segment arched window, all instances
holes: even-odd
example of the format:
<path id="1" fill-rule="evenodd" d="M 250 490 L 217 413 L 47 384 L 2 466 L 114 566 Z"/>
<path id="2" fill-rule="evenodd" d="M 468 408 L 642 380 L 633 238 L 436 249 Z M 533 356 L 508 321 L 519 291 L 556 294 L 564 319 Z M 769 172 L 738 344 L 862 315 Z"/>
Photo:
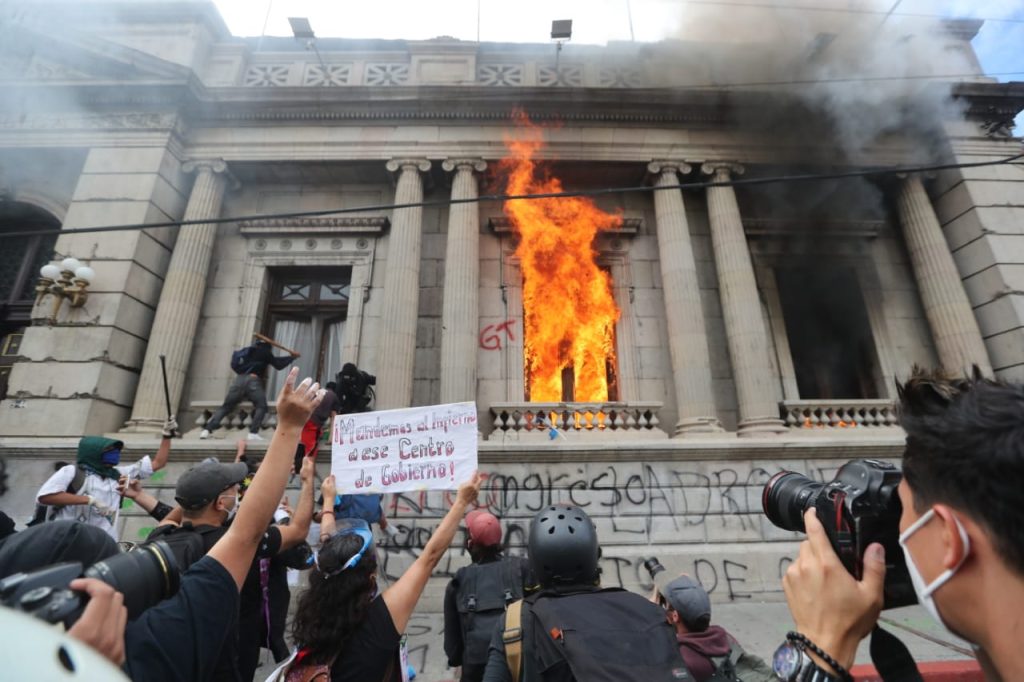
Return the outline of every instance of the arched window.
<path id="1" fill-rule="evenodd" d="M 57 235 L 39 235 L 16 237 L 2 237 L 3 233 L 52 230 L 61 228 L 60 222 L 46 211 L 25 203 L 0 201 L 0 399 L 6 398 L 8 378 L 14 361 L 20 354 L 24 329 L 30 324 L 31 312 L 39 268 L 51 260 Z"/>

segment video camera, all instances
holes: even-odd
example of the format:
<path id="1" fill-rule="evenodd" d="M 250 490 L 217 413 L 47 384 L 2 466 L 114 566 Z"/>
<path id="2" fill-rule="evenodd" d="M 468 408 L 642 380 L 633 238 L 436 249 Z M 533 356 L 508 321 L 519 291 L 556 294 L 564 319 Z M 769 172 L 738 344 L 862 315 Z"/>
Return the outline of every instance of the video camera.
<path id="1" fill-rule="evenodd" d="M 336 378 L 339 399 L 342 405 L 341 414 L 345 414 L 369 411 L 369 406 L 374 397 L 372 386 L 376 385 L 376 377 L 363 370 L 358 369 L 354 363 L 345 363 Z"/>
<path id="2" fill-rule="evenodd" d="M 902 477 L 900 470 L 891 464 L 871 459 L 849 461 L 839 469 L 833 482 L 820 483 L 794 472 L 782 471 L 771 478 L 762 491 L 762 506 L 767 518 L 778 527 L 789 531 L 806 532 L 803 515 L 809 508 L 814 507 L 830 541 L 845 568 L 858 580 L 862 577 L 864 552 L 870 544 L 877 542 L 883 545 L 887 564 L 884 591 L 884 608 L 894 608 L 918 602 L 898 539 L 902 506 L 897 490 Z"/>
<path id="3" fill-rule="evenodd" d="M 36 571 L 17 573 L 0 580 L 0 604 L 34 615 L 50 624 L 61 623 L 68 629 L 77 621 L 86 607 L 88 596 L 68 588 L 70 581 L 79 578 L 93 578 L 101 580 L 123 594 L 128 619 L 132 620 L 144 611 L 176 593 L 180 585 L 180 572 L 172 550 L 164 541 L 159 541 L 137 546 L 131 551 L 119 554 L 94 564 L 84 570 L 81 562 L 67 562 L 45 567 Z"/>

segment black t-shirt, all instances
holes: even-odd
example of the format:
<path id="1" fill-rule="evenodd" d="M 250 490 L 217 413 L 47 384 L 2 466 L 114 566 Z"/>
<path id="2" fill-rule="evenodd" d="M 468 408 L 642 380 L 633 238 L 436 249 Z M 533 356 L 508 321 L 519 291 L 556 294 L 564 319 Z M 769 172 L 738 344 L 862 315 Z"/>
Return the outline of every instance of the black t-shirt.
<path id="1" fill-rule="evenodd" d="M 175 681 L 190 682 L 214 679 L 215 666 L 228 633 L 232 632 L 237 614 L 238 593 L 235 581 L 225 568 L 213 558 L 207 556 L 194 563 L 184 574 L 177 594 L 141 614 L 137 619 L 127 624 L 125 635 L 126 651 L 125 671 L 131 679 L 152 682 Z"/>
<path id="2" fill-rule="evenodd" d="M 280 530 L 276 525 L 269 526 L 257 548 L 256 555 L 248 573 L 239 599 L 235 601 L 235 608 L 231 609 L 231 618 L 226 630 L 227 635 L 222 639 L 221 652 L 209 678 L 218 682 L 250 682 L 241 676 L 238 667 L 240 630 L 244 627 L 242 623 L 250 623 L 260 614 L 259 559 L 272 557 L 279 551 L 281 544 Z M 229 524 L 219 528 L 207 530 L 202 535 L 207 553 L 228 530 Z M 156 539 L 171 526 L 158 526 L 149 536 L 149 540 Z"/>
<path id="3" fill-rule="evenodd" d="M 335 412 L 340 412 L 342 408 L 341 402 L 336 394 L 331 389 L 326 389 L 324 397 L 321 402 L 311 415 L 309 420 L 319 427 L 323 427 L 329 418 L 332 411 Z"/>
<path id="4" fill-rule="evenodd" d="M 346 645 L 345 649 L 335 660 L 331 667 L 331 682 L 399 682 L 402 678 L 399 666 L 399 652 L 400 636 L 382 597 L 378 596 L 371 602 L 366 619 L 354 633 Z"/>

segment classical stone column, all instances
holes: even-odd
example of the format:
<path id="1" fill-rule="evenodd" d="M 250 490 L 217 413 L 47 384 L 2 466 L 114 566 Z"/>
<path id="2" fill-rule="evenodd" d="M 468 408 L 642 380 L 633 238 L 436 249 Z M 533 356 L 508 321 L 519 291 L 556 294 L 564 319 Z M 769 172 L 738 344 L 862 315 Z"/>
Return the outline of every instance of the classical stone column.
<path id="1" fill-rule="evenodd" d="M 754 272 L 734 189 L 728 186 L 707 188 L 707 200 L 711 233 L 728 346 L 738 400 L 739 420 L 739 436 L 768 435 L 785 432 L 785 427 L 779 416 L 775 378 L 771 369 L 769 339 L 763 318 Z M 702 171 L 718 182 L 728 182 L 731 173 L 743 173 L 743 166 L 727 163 L 712 162 L 703 164 Z"/>
<path id="2" fill-rule="evenodd" d="M 377 409 L 391 409 L 411 406 L 419 293 L 419 278 L 422 228 L 422 207 L 396 208 L 392 216 L 387 255 L 382 312 L 382 332 L 378 351 L 376 405 Z M 430 162 L 424 159 L 395 159 L 387 162 L 387 170 L 399 173 L 395 194 L 395 204 L 415 203 L 423 200 L 423 185 L 420 173 L 430 170 Z"/>
<path id="3" fill-rule="evenodd" d="M 476 397 L 477 355 L 477 331 L 479 324 L 479 204 L 472 202 L 451 205 L 449 211 L 442 312 L 440 398 L 441 403 L 474 401 Z M 455 171 L 451 195 L 452 200 L 475 199 L 478 195 L 478 184 L 473 172 L 482 173 L 486 168 L 486 163 L 479 159 L 447 159 L 441 165 L 446 172 Z"/>
<path id="4" fill-rule="evenodd" d="M 131 417 L 123 430 L 144 432 L 159 431 L 167 415 L 161 368 L 159 356 L 166 356 L 167 379 L 172 412 L 177 413 L 206 288 L 208 271 L 217 229 L 216 224 L 191 224 L 180 228 L 168 268 L 151 331 Z M 234 183 L 223 160 L 185 162 L 182 167 L 184 171 L 197 173 L 184 217 L 185 221 L 217 218 L 220 214 L 224 193 L 229 182 Z"/>
<path id="5" fill-rule="evenodd" d="M 673 436 L 681 436 L 722 431 L 716 414 L 708 345 L 696 268 L 682 193 L 679 189 L 654 190 L 658 246 L 670 353 L 678 416 Z M 682 162 L 656 161 L 648 165 L 649 172 L 657 176 L 656 187 L 679 185 L 678 172 L 689 173 L 692 167 Z"/>
<path id="6" fill-rule="evenodd" d="M 898 197 L 898 212 L 918 288 L 936 347 L 940 363 L 946 370 L 956 373 L 968 372 L 975 363 L 987 377 L 993 374 L 986 348 L 955 263 L 930 200 L 918 174 L 913 174 L 903 178 Z"/>

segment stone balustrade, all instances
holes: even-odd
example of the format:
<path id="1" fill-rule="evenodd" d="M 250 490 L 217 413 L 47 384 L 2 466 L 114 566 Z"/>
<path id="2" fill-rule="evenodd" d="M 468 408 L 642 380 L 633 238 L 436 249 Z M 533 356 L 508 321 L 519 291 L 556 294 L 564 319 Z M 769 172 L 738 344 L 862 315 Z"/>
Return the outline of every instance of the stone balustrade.
<path id="1" fill-rule="evenodd" d="M 254 407 L 250 402 L 241 402 L 237 407 L 225 416 L 219 429 L 215 433 L 231 432 L 236 431 L 242 436 L 248 431 L 251 424 Z M 184 435 L 189 436 L 198 434 L 205 424 L 220 405 L 221 401 L 192 401 L 190 405 L 191 411 L 197 415 L 192 428 Z M 266 435 L 274 430 L 277 424 L 276 402 L 269 402 L 268 410 L 261 426 L 260 433 Z"/>
<path id="2" fill-rule="evenodd" d="M 490 410 L 494 418 L 494 431 L 488 439 L 502 439 L 512 434 L 542 438 L 552 438 L 552 427 L 556 438 L 594 437 L 603 439 L 668 438 L 667 433 L 661 429 L 658 414 L 664 404 L 662 402 L 625 402 L 582 403 L 550 402 L 513 402 L 492 404 Z"/>
<path id="3" fill-rule="evenodd" d="M 883 399 L 851 400 L 822 400 L 803 400 L 781 401 L 780 406 L 783 420 L 789 429 L 827 429 L 831 430 L 856 429 L 898 428 L 898 421 L 895 410 L 895 406 L 891 401 Z"/>

